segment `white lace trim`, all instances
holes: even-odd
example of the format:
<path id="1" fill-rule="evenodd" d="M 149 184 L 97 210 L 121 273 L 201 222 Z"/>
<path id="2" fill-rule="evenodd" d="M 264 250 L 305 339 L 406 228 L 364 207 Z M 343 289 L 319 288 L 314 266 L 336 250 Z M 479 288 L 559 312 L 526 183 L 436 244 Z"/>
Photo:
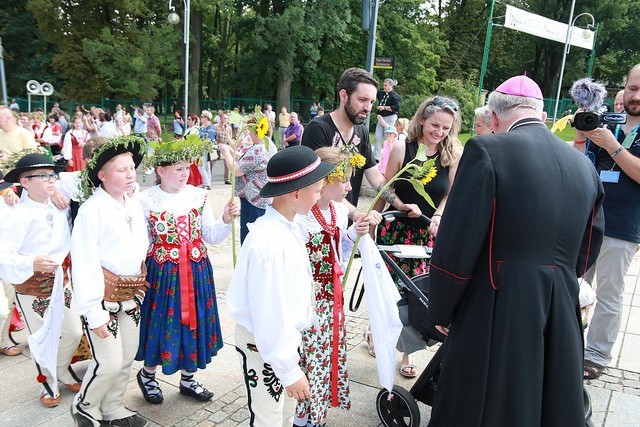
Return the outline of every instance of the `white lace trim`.
<path id="1" fill-rule="evenodd" d="M 189 185 L 186 189 L 179 193 L 168 193 L 162 190 L 158 184 L 140 194 L 140 198 L 147 210 L 155 212 L 168 212 L 179 216 L 185 214 L 195 207 L 200 207 L 205 203 L 205 199 L 208 193 L 206 190 L 197 188 Z"/>

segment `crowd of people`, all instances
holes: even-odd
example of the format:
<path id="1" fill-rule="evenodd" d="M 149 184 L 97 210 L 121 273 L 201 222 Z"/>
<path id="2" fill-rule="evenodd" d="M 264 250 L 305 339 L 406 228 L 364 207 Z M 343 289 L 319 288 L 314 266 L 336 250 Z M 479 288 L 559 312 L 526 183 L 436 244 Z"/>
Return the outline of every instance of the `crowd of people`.
<path id="1" fill-rule="evenodd" d="M 14 299 L 30 332 L 29 343 L 41 386 L 40 403 L 50 408 L 59 405 L 61 385 L 76 393 L 71 410 L 76 425 L 145 425 L 147 421 L 123 405 L 132 361 L 144 362 L 135 379 L 149 405 L 165 401 L 156 374 L 159 365 L 166 376 L 180 371 L 180 394 L 203 402 L 214 394 L 193 376 L 207 367 L 223 345 L 213 272 L 206 248 L 229 237 L 234 216 L 241 217 L 241 249 L 227 296 L 228 312 L 236 323 L 235 344 L 241 359 L 251 426 L 323 426 L 330 407 L 350 408 L 342 276 L 354 244 L 373 235 L 380 245 L 418 245 L 434 249 L 432 258 L 393 259 L 408 277 L 430 274 L 429 320 L 446 339 L 430 425 L 584 425 L 583 380 L 597 378 L 611 361 L 611 350 L 619 328 L 624 277 L 640 240 L 640 63 L 630 70 L 617 108 L 628 114 L 627 124 L 577 133 L 572 147 L 548 131 L 540 87 L 527 76 L 511 77 L 490 94 L 488 105 L 475 110 L 475 135 L 463 148 L 458 139 L 462 118 L 457 100 L 443 96 L 427 97 L 410 119 L 399 117 L 401 99 L 391 78 L 380 84 L 365 70 L 351 67 L 339 77 L 336 109 L 326 114 L 315 102 L 307 127 L 284 106 L 277 117 L 269 103 L 238 125 L 228 123 L 231 112 L 206 110 L 184 117 L 176 110 L 170 130 L 175 138 L 162 138 L 162 128 L 151 104 L 136 108 L 132 116 L 119 106 L 113 114 L 97 107 L 68 116 L 56 106 L 46 118 L 40 110 L 28 115 L 0 106 L 0 156 L 4 202 L 0 208 L 0 277 L 3 281 L 0 314 L 0 354 L 13 357 L 21 351 L 8 334 Z M 412 326 L 405 305 L 394 314 L 403 327 L 397 340 L 388 344 L 402 353 L 399 374 L 413 379 L 419 373 L 411 355 L 425 347 L 425 336 Z M 214 218 L 209 197 L 213 166 L 221 159 L 226 184 L 234 177 L 237 198 L 226 201 L 220 218 Z M 581 276 L 596 284 L 597 303 L 584 349 L 578 294 Z M 382 197 L 367 213 L 356 208 L 364 177 Z M 83 337 L 92 354 L 84 378 L 78 378 L 71 363 Z M 146 173 L 155 174 L 157 185 L 140 192 L 135 173 L 145 157 Z M 435 173 L 419 177 L 420 189 L 409 171 L 394 178 L 409 165 L 420 165 L 434 163 Z M 375 358 L 381 338 L 368 329 L 363 333 L 369 353 Z M 408 219 L 384 222 L 381 213 L 393 210 L 406 211 Z M 376 110 L 377 125 L 373 145 L 364 121 Z M 400 279 L 393 273 L 387 285 L 404 293 Z M 543 210 L 530 211 L 532 196 Z M 424 214 L 431 220 L 427 227 L 418 219 Z"/>

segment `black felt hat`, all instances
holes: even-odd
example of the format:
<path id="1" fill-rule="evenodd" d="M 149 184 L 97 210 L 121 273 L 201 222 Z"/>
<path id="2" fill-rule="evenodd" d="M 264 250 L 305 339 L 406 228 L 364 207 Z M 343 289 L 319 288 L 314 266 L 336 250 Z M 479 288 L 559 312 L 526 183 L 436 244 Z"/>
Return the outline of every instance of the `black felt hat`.
<path id="1" fill-rule="evenodd" d="M 146 144 L 145 140 L 139 137 L 131 136 L 116 138 L 111 139 L 94 151 L 92 158 L 87 167 L 87 175 L 92 184 L 97 188 L 101 182 L 98 177 L 98 173 L 107 162 L 116 156 L 121 154 L 128 153 L 132 154 L 134 163 L 136 168 L 139 166 L 146 152 Z"/>
<path id="2" fill-rule="evenodd" d="M 322 179 L 334 170 L 335 165 L 327 162 L 322 162 L 315 152 L 311 149 L 305 146 L 294 146 L 285 149 L 275 154 L 269 161 L 267 165 L 267 169 L 268 183 L 260 190 L 260 197 L 267 198 L 286 194 L 310 185 Z"/>
<path id="3" fill-rule="evenodd" d="M 46 168 L 52 168 L 56 172 L 64 171 L 64 168 L 56 165 L 51 158 L 39 153 L 33 153 L 29 154 L 26 154 L 17 161 L 15 167 L 4 176 L 4 181 L 11 183 L 18 183 L 20 180 L 20 175 L 24 172 L 37 169 Z"/>
<path id="4" fill-rule="evenodd" d="M 0 173 L 0 191 L 1 191 L 12 186 L 12 183 L 10 182 L 5 181 L 4 176 L 4 175 L 1 170 Z"/>

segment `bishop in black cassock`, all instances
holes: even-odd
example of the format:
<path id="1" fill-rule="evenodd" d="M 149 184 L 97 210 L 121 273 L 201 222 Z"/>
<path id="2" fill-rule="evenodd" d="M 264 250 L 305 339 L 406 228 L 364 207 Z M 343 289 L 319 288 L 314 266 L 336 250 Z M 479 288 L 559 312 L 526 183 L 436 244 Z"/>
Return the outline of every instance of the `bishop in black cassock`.
<path id="1" fill-rule="evenodd" d="M 519 76 L 507 80 L 491 96 L 489 101 L 495 134 L 471 138 L 466 145 L 442 220 L 431 264 L 430 318 L 439 328 L 449 332 L 443 353 L 442 368 L 429 425 L 439 427 L 585 426 L 582 370 L 583 352 L 582 329 L 578 302 L 579 284 L 578 279 L 595 260 L 602 240 L 604 226 L 602 213 L 603 187 L 593 166 L 586 157 L 550 132 L 545 125 L 541 90 L 529 77 Z"/>

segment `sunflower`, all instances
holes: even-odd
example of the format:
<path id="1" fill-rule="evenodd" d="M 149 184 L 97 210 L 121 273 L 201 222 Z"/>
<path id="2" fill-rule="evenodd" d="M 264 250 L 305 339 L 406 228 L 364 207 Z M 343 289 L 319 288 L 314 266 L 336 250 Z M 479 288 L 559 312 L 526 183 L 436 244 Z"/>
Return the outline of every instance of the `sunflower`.
<path id="1" fill-rule="evenodd" d="M 256 132 L 257 136 L 261 139 L 265 137 L 265 136 L 268 132 L 269 128 L 269 122 L 267 118 L 263 117 L 258 123 L 256 126 Z"/>
<path id="2" fill-rule="evenodd" d="M 437 170 L 435 167 L 431 167 L 428 173 L 421 179 L 421 183 L 424 185 L 425 185 L 433 180 L 432 179 L 436 176 L 437 172 Z"/>

